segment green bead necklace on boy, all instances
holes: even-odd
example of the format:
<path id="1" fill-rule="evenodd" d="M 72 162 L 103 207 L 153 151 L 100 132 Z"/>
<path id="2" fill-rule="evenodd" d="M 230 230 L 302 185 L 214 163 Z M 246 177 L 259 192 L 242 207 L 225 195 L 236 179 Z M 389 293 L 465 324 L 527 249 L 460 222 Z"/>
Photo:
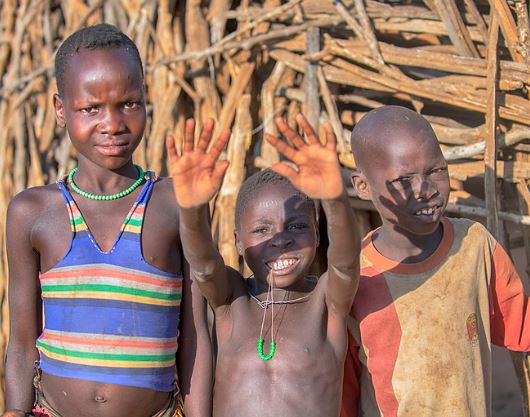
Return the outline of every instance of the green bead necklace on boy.
<path id="1" fill-rule="evenodd" d="M 110 195 L 96 195 L 83 190 L 76 185 L 73 179 L 74 175 L 77 171 L 78 167 L 73 168 L 68 175 L 67 180 L 70 185 L 75 192 L 80 195 L 93 200 L 103 201 L 107 201 L 114 200 L 124 197 L 128 195 L 136 189 L 142 183 L 144 175 L 144 171 L 139 165 L 134 165 L 138 173 L 138 177 L 136 181 L 129 187 L 125 190 L 121 192 Z"/>
<path id="2" fill-rule="evenodd" d="M 260 334 L 257 345 L 257 350 L 259 358 L 265 361 L 268 361 L 273 358 L 276 350 L 276 344 L 274 340 L 274 305 L 273 284 L 273 276 L 272 271 L 269 275 L 269 284 L 267 293 L 267 297 L 264 305 L 258 303 L 263 309 L 263 317 L 261 327 Z M 271 331 L 270 329 L 271 340 L 268 354 L 264 356 L 263 349 L 263 345 L 264 341 L 263 336 L 263 329 L 268 305 L 272 306 L 271 307 Z"/>
<path id="3" fill-rule="evenodd" d="M 301 297 L 292 300 L 288 299 L 289 292 L 285 293 L 284 300 L 274 300 L 273 276 L 272 271 L 269 276 L 269 283 L 266 301 L 261 301 L 249 291 L 251 298 L 256 301 L 259 306 L 264 310 L 259 339 L 257 343 L 257 350 L 259 358 L 265 361 L 272 359 L 275 354 L 276 348 L 276 344 L 274 340 L 274 305 L 280 305 L 293 304 L 305 301 L 310 297 L 311 293 Z M 269 353 L 264 356 L 263 347 L 264 342 L 263 335 L 263 328 L 267 310 L 270 305 L 271 307 L 271 341 L 269 347 Z"/>

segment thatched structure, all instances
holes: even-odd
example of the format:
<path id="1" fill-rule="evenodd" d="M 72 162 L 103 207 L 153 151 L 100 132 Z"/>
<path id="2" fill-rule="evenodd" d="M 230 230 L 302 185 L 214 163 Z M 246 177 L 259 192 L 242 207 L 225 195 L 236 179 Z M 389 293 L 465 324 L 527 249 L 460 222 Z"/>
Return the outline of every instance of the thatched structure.
<path id="1" fill-rule="evenodd" d="M 530 260 L 529 214 L 530 142 L 530 44 L 527 0 L 385 0 L 274 0 L 250 1 L 206 0 L 2 0 L 0 14 L 0 172 L 4 173 L 0 195 L 0 230 L 4 230 L 6 206 L 13 195 L 24 188 L 54 181 L 75 165 L 75 153 L 65 132 L 56 127 L 52 102 L 56 89 L 53 74 L 53 54 L 63 38 L 82 26 L 104 21 L 118 26 L 136 41 L 146 68 L 149 121 L 145 140 L 134 157 L 146 168 L 165 173 L 164 139 L 167 132 L 180 132 L 186 117 L 195 116 L 200 123 L 210 116 L 217 120 L 217 129 L 230 127 L 234 133 L 226 154 L 232 162 L 221 191 L 212 207 L 214 229 L 227 263 L 237 266 L 239 261 L 233 245 L 233 209 L 238 188 L 247 173 L 269 165 L 280 157 L 262 138 L 264 132 L 276 132 L 272 117 L 283 114 L 292 123 L 295 114 L 303 110 L 315 126 L 325 119 L 330 121 L 339 139 L 340 159 L 346 171 L 355 165 L 348 148 L 348 134 L 355 122 L 368 110 L 389 103 L 410 106 L 425 116 L 433 125 L 450 163 L 452 193 L 449 212 L 485 218 L 492 233 L 508 247 L 523 245 Z M 7 327 L 5 255 L 0 261 L 0 300 L 2 311 L 0 351 L 5 350 Z M 369 229 L 369 205 L 352 198 L 364 230 Z M 516 359 L 522 379 L 529 377 L 520 355 Z M 511 235 L 506 234 L 506 223 L 520 224 Z M 484 191 L 473 196 L 478 184 Z"/>

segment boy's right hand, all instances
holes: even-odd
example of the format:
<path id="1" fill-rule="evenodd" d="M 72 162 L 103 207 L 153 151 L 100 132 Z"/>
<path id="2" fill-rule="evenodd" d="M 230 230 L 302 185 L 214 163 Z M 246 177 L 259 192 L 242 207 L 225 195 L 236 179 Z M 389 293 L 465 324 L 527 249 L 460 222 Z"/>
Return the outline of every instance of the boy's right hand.
<path id="1" fill-rule="evenodd" d="M 230 131 L 226 130 L 222 132 L 207 152 L 214 129 L 214 121 L 208 118 L 195 147 L 194 142 L 195 121 L 189 118 L 185 124 L 182 153 L 179 157 L 176 151 L 174 138 L 169 134 L 166 142 L 169 159 L 169 168 L 177 201 L 180 206 L 184 208 L 198 207 L 207 203 L 219 189 L 229 164 L 227 160 L 217 161 L 230 136 Z"/>

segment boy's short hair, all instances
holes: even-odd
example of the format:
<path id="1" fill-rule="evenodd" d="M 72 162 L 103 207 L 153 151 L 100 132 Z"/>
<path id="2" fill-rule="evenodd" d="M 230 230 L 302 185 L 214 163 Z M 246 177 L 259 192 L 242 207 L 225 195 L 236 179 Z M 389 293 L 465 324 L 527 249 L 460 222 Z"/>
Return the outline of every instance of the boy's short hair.
<path id="1" fill-rule="evenodd" d="M 316 209 L 314 201 L 295 187 L 292 184 L 287 178 L 275 172 L 272 169 L 268 168 L 258 172 L 247 178 L 243 183 L 239 191 L 236 202 L 235 213 L 235 221 L 236 229 L 239 230 L 241 218 L 242 214 L 253 201 L 255 196 L 259 191 L 268 186 L 278 184 L 285 184 L 293 189 L 293 195 L 294 195 L 310 203 L 316 219 Z"/>
<path id="2" fill-rule="evenodd" d="M 103 23 L 81 29 L 75 32 L 65 39 L 57 51 L 55 58 L 55 73 L 59 95 L 63 97 L 64 89 L 64 84 L 63 80 L 64 74 L 71 58 L 82 49 L 104 49 L 123 48 L 130 52 L 138 62 L 143 77 L 143 67 L 139 52 L 134 42 L 126 35 L 113 25 Z"/>

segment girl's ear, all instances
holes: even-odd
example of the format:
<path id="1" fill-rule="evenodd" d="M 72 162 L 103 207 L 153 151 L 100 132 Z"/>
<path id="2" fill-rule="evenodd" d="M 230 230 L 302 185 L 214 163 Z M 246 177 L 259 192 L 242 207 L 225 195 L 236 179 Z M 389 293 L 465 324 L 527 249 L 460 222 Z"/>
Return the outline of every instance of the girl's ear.
<path id="1" fill-rule="evenodd" d="M 370 187 L 365 176 L 362 172 L 358 171 L 354 171 L 351 176 L 352 185 L 358 196 L 360 198 L 364 200 L 371 200 L 370 191 Z"/>
<path id="2" fill-rule="evenodd" d="M 62 99 L 60 98 L 58 94 L 54 94 L 53 98 L 53 102 L 54 106 L 57 125 L 61 128 L 65 128 L 66 125 L 64 113 L 64 107 Z"/>

